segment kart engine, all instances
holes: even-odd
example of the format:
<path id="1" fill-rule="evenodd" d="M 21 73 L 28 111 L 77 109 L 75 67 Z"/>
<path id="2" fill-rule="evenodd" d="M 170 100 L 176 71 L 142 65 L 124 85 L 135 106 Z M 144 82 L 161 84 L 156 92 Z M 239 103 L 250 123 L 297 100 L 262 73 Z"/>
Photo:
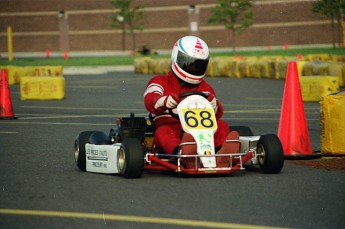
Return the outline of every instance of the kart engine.
<path id="1" fill-rule="evenodd" d="M 111 128 L 110 131 L 109 136 L 112 143 L 117 143 L 122 142 L 123 139 L 128 138 L 135 138 L 142 139 L 144 138 L 147 126 L 147 122 L 145 118 L 146 117 L 135 117 L 134 113 L 130 113 L 130 117 L 123 117 L 119 119 L 116 120 L 117 128 Z"/>

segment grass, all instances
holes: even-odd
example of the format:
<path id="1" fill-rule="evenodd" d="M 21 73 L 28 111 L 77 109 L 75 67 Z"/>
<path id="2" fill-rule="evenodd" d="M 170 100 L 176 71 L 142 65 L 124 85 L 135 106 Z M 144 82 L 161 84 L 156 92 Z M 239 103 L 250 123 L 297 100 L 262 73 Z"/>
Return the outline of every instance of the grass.
<path id="1" fill-rule="evenodd" d="M 66 66 L 94 66 L 125 65 L 132 65 L 134 62 L 134 58 L 129 56 L 108 56 L 104 57 L 71 57 L 66 60 L 62 58 L 21 58 L 15 59 L 11 62 L 7 60 L 1 59 L 0 61 L 0 65 L 4 65 L 27 66 L 55 66 L 59 65 Z"/>
<path id="2" fill-rule="evenodd" d="M 49 65 L 54 66 L 58 65 L 67 66 L 104 66 L 127 65 L 134 65 L 134 58 L 139 58 L 141 57 L 121 56 L 107 56 L 105 57 L 71 57 L 66 60 L 62 58 L 19 58 L 15 59 L 11 62 L 5 59 L 0 59 L 0 65 L 31 66 L 45 66 Z M 304 56 L 310 54 L 320 54 L 341 55 L 345 55 L 345 49 L 343 48 L 331 49 L 333 48 L 311 48 L 309 49 L 305 49 L 271 50 L 239 51 L 235 53 L 231 52 L 223 52 L 211 53 L 211 57 L 222 56 L 233 56 L 235 55 L 247 57 L 250 56 L 296 56 L 300 54 Z M 171 55 L 153 55 L 148 57 L 157 58 L 169 58 Z"/>

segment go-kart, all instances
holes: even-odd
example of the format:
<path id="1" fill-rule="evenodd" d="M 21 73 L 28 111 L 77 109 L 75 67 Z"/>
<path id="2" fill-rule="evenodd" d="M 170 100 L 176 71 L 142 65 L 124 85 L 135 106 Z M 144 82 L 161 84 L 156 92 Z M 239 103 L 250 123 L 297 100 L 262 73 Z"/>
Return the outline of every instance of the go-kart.
<path id="1" fill-rule="evenodd" d="M 80 133 L 75 140 L 75 159 L 78 167 L 83 171 L 110 174 L 120 174 L 126 178 L 139 178 L 144 171 L 169 171 L 191 175 L 214 174 L 229 174 L 240 170 L 244 170 L 248 166 L 252 166 L 259 165 L 262 172 L 271 174 L 278 173 L 282 170 L 284 163 L 284 156 L 282 146 L 278 137 L 274 134 L 267 134 L 260 136 L 254 136 L 250 128 L 246 126 L 231 126 L 231 131 L 238 131 L 240 136 L 238 140 L 228 140 L 231 141 L 236 141 L 240 144 L 239 152 L 235 153 L 216 154 L 214 144 L 214 134 L 217 129 L 217 124 L 213 107 L 207 99 L 207 95 L 201 92 L 190 92 L 179 95 L 182 100 L 178 105 L 176 109 L 177 113 L 172 110 L 169 111 L 172 116 L 179 119 L 184 132 L 191 134 L 194 138 L 196 142 L 188 142 L 182 144 L 197 144 L 197 151 L 194 155 L 172 154 L 168 154 L 157 148 L 154 143 L 154 133 L 155 129 L 151 116 L 145 117 L 136 117 L 133 113 L 128 117 L 122 117 L 116 121 L 117 127 L 110 129 L 109 134 L 99 131 L 85 131 Z M 216 157 L 226 157 L 230 158 L 230 162 L 228 166 L 217 166 L 216 161 Z M 194 166 L 185 167 L 181 161 L 192 158 L 195 162 Z"/>

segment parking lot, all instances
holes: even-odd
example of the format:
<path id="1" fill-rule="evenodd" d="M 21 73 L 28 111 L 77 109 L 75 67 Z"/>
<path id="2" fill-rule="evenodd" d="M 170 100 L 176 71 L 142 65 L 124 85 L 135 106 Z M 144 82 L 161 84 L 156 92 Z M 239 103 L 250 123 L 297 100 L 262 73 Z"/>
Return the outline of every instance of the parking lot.
<path id="1" fill-rule="evenodd" d="M 66 97 L 62 100 L 20 100 L 19 84 L 11 86 L 12 103 L 18 120 L 0 120 L 0 228 L 7 228 L 56 228 L 184 228 L 189 227 L 202 228 L 342 228 L 345 224 L 345 174 L 343 170 L 309 167 L 286 160 L 282 173 L 274 175 L 263 174 L 256 168 L 225 176 L 187 177 L 173 174 L 159 173 L 146 173 L 139 179 L 128 180 L 116 175 L 93 174 L 81 172 L 75 165 L 73 147 L 75 138 L 79 132 L 89 130 L 100 130 L 106 132 L 115 124 L 115 118 L 127 116 L 131 113 L 141 117 L 147 115 L 143 102 L 143 94 L 147 82 L 151 76 L 119 71 L 102 74 L 82 74 L 66 75 Z M 279 122 L 284 86 L 284 80 L 260 79 L 206 78 L 215 90 L 224 107 L 224 118 L 231 125 L 245 125 L 251 127 L 255 135 L 270 133 L 277 133 Z M 316 103 L 304 103 L 311 143 L 313 151 L 320 151 L 320 105 Z"/>

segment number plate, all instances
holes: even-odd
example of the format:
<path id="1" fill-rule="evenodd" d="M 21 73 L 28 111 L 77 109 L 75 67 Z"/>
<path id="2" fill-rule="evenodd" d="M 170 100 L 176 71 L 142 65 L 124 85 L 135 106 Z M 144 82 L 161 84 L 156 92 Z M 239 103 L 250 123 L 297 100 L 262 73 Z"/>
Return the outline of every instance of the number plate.
<path id="1" fill-rule="evenodd" d="M 191 109 L 183 108 L 182 111 L 183 120 L 182 121 L 184 125 L 185 128 L 189 130 L 201 130 L 205 129 L 210 130 L 216 130 L 217 127 L 216 122 L 214 111 L 212 108 L 198 109 Z"/>

